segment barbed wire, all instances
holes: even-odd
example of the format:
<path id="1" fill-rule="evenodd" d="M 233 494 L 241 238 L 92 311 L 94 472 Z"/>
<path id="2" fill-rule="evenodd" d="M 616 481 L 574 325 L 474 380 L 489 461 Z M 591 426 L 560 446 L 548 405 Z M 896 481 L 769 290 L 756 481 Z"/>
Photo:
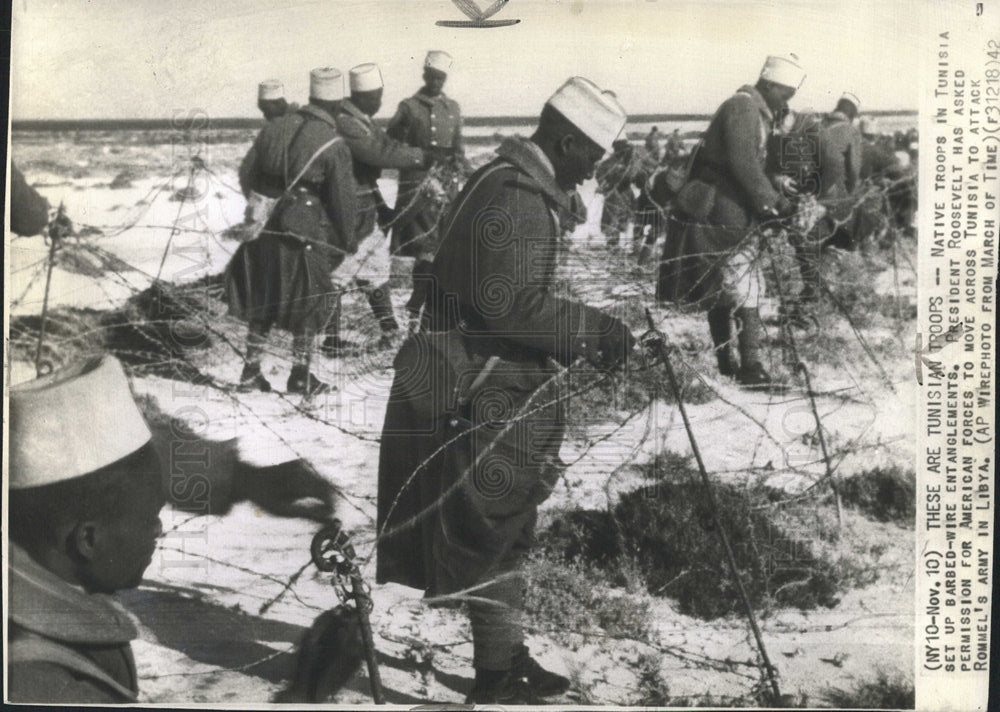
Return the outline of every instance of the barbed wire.
<path id="1" fill-rule="evenodd" d="M 762 438 L 770 441 L 784 457 L 783 467 L 770 470 L 771 474 L 782 472 L 809 474 L 811 466 L 822 463 L 826 464 L 826 474 L 808 485 L 803 491 L 772 505 L 801 500 L 811 495 L 820 484 L 830 478 L 846 457 L 866 447 L 882 447 L 882 442 L 863 444 L 864 431 L 818 459 L 793 465 L 781 439 L 773 434 L 766 423 L 755 416 L 750 410 L 726 395 L 716 380 L 700 371 L 693 357 L 710 354 L 712 349 L 694 352 L 690 358 L 682 350 L 678 360 L 688 372 L 717 399 L 754 426 Z M 608 384 L 608 375 L 603 375 L 580 387 L 559 392 L 553 399 L 537 404 L 532 403 L 544 390 L 557 385 L 571 373 L 572 369 L 564 369 L 555 374 L 532 393 L 519 412 L 507 421 L 501 433 L 492 439 L 487 447 L 480 450 L 476 459 L 437 500 L 433 505 L 394 527 L 377 531 L 373 540 L 364 542 L 371 547 L 368 557 L 359 557 L 367 567 L 375 560 L 374 552 L 380 541 L 413 526 L 434 511 L 450 493 L 463 484 L 481 458 L 485 456 L 510 428 L 549 407 Z M 645 415 L 643 431 L 621 462 L 607 473 L 603 489 L 610 503 L 611 497 L 610 484 L 636 457 L 649 437 L 653 424 L 653 410 L 658 400 L 651 395 L 648 401 L 627 411 L 622 419 L 607 432 L 587 440 L 568 466 L 575 467 L 584 462 L 597 446 L 611 440 L 631 427 L 637 419 Z M 305 602 L 295 593 L 295 588 L 309 564 L 304 565 L 288 577 L 279 577 L 216 558 L 184 551 L 217 565 L 229 567 L 280 586 L 279 592 L 264 602 L 258 611 L 262 615 L 288 594 L 300 605 L 312 610 L 325 609 Z M 219 235 L 208 227 L 197 228 L 140 224 L 141 216 L 149 210 L 154 200 L 182 173 L 182 169 L 175 172 L 167 181 L 152 188 L 146 195 L 142 209 L 118 226 L 85 226 L 100 230 L 111 230 L 106 236 L 116 236 L 135 228 L 161 229 L 209 236 L 222 246 Z M 170 326 L 177 318 L 154 319 L 144 318 L 116 325 L 100 325 L 72 333 L 74 323 L 56 314 L 48 316 L 55 324 L 62 320 L 66 335 L 50 335 L 50 343 L 56 348 L 103 334 L 122 326 Z M 159 283 L 158 279 L 127 263 L 98 245 L 80 239 L 78 246 L 106 264 L 118 261 L 104 274 L 125 288 L 135 297 L 143 291 L 123 274 L 127 270 L 151 278 L 154 284 Z M 200 326 L 227 348 L 236 358 L 245 360 L 243 353 L 229 333 L 209 309 L 199 309 L 180 300 L 181 315 L 198 320 Z M 852 317 L 849 308 L 838 299 L 834 286 L 821 277 L 824 293 L 847 322 L 854 337 L 868 358 L 876 367 L 883 381 L 892 388 L 892 381 Z M 808 399 L 815 401 L 816 397 L 840 397 L 857 399 L 852 393 L 869 395 L 866 403 L 872 404 L 872 396 L 866 393 L 861 380 L 853 372 L 847 371 L 853 385 L 831 391 L 814 391 L 809 383 L 804 396 L 770 395 L 765 410 L 799 400 Z M 278 399 L 288 411 L 363 442 L 374 444 L 379 442 L 379 438 L 352 431 L 333 420 L 318 415 L 313 408 L 295 400 L 282 393 L 275 393 Z M 299 450 L 263 415 L 259 414 L 232 391 L 233 387 L 210 378 L 204 385 L 226 396 L 241 409 L 249 413 L 291 452 L 301 457 Z M 603 277 L 606 288 L 609 264 L 605 251 L 591 253 L 583 249 L 575 249 L 573 268 L 595 277 Z M 485 426 L 484 422 L 461 432 L 446 442 L 415 468 L 403 485 L 403 489 L 412 486 L 429 461 L 443 450 Z M 20 297 L 11 304 L 20 306 L 48 261 L 44 259 L 18 268 L 18 272 L 35 269 Z M 657 652 L 689 661 L 697 660 L 698 654 L 672 646 L 652 645 Z M 164 357 L 160 351 L 134 351 L 145 360 L 148 366 L 169 365 L 175 357 Z M 387 364 L 366 360 L 354 375 L 358 377 L 389 371 Z M 337 487 L 338 494 L 371 522 L 370 506 L 353 502 L 361 499 Z M 632 279 L 627 283 L 637 290 L 637 297 L 650 302 L 653 295 L 647 284 Z M 649 644 L 648 642 L 598 631 L 571 631 L 582 636 L 616 638 Z M 877 193 L 885 198 L 887 188 L 877 191 L 872 187 L 855 201 L 855 209 Z M 240 192 L 206 165 L 203 169 L 224 187 L 235 193 Z M 410 205 L 398 212 L 394 221 L 424 198 L 420 189 L 416 190 Z M 717 265 L 730 258 L 740 246 L 713 255 Z M 665 322 L 688 313 L 677 307 L 666 308 Z M 281 651 L 232 670 L 244 670 L 289 651 Z M 709 666 L 716 664 L 730 669 L 732 661 L 719 662 L 705 656 L 703 662 Z M 288 352 L 268 342 L 271 356 L 280 356 Z M 186 292 L 178 287 L 164 287 L 166 294 Z M 399 499 L 398 494 L 385 519 L 389 521 Z M 209 289 L 206 285 L 193 290 L 202 289 L 206 302 L 210 299 Z M 528 626 L 530 630 L 543 634 L 553 630 Z M 449 596 L 457 600 L 469 600 L 464 594 L 470 591 Z M 96 280 L 110 302 L 115 298 Z M 893 268 L 896 269 L 896 244 L 893 240 Z M 776 258 L 772 256 L 771 262 L 778 280 Z M 339 290 L 335 292 L 342 295 L 362 290 Z M 473 587 L 478 588 L 494 583 L 496 578 Z M 444 211 L 443 207 L 437 215 L 436 230 Z M 740 673 L 747 679 L 757 680 L 757 676 Z M 183 195 L 178 210 L 178 219 L 185 200 Z M 823 428 L 822 419 L 817 412 L 818 428 Z M 898 274 L 895 278 L 897 298 L 899 293 Z M 177 675 L 208 674 L 199 671 Z M 569 284 L 568 288 L 573 291 L 578 284 Z M 908 254 L 901 252 L 903 259 L 909 261 Z M 650 363 L 643 367 L 648 371 L 654 364 Z M 166 258 L 165 249 L 160 271 Z M 751 667 L 751 663 L 737 663 Z"/>

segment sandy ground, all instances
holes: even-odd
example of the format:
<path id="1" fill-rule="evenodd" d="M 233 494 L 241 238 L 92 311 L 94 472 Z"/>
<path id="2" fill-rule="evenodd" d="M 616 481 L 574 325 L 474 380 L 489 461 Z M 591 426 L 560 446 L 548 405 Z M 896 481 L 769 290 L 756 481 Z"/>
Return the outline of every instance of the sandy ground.
<path id="1" fill-rule="evenodd" d="M 277 518 L 243 503 L 221 518 L 163 510 L 164 535 L 142 587 L 119 596 L 140 624 L 141 638 L 135 647 L 144 702 L 264 703 L 281 688 L 291 672 L 296 643 L 315 617 L 338 600 L 327 576 L 308 566 L 310 541 L 317 525 L 306 520 Z M 69 145 L 14 147 L 14 158 L 54 205 L 62 201 L 78 226 L 101 230 L 86 238 L 130 266 L 101 280 L 58 268 L 53 273 L 50 304 L 105 310 L 118 305 L 157 276 L 179 283 L 221 271 L 238 244 L 221 234 L 242 219 L 243 201 L 236 191 L 235 163 L 246 144 L 210 147 L 214 157 L 193 204 L 168 200 L 187 184 L 186 160 L 157 148 L 157 176 L 136 177 L 126 189 L 108 187 L 115 174 L 141 156 L 144 146 L 129 147 L 121 157 L 95 151 L 70 181 L 58 160 L 47 170 L 42 158 L 74 149 Z M 315 360 L 316 372 L 339 390 L 308 403 L 278 394 L 239 394 L 153 377 L 136 378 L 135 392 L 151 396 L 165 412 L 202 424 L 210 438 L 237 438 L 244 458 L 263 465 L 302 456 L 343 493 L 338 514 L 355 536 L 361 557 L 371 556 L 374 527 L 378 438 L 391 377 L 391 353 L 365 359 Z M 849 592 L 833 610 L 778 610 L 760 622 L 784 692 L 816 702 L 826 686 L 849 687 L 881 667 L 912 678 L 913 531 L 890 524 L 877 524 L 848 509 L 842 538 L 880 545 L 883 574 L 875 585 Z M 748 393 L 705 373 L 722 398 L 688 408 L 710 472 L 736 483 L 758 478 L 792 491 L 824 472 L 814 444 L 802 437 L 812 419 L 801 391 L 775 396 Z M 461 702 L 471 685 L 469 626 L 459 612 L 426 608 L 418 591 L 388 584 L 374 587 L 372 619 L 387 698 L 391 703 Z M 914 390 L 902 347 L 888 370 L 892 388 L 862 363 L 819 365 L 812 377 L 827 394 L 817 402 L 831 439 L 842 450 L 851 445 L 837 472 L 844 477 L 880 462 L 909 465 L 914 447 Z M 647 597 L 654 613 L 662 670 L 672 696 L 747 695 L 757 679 L 754 648 L 745 621 L 734 617 L 709 623 L 680 614 L 668 599 Z M 542 512 L 574 507 L 598 507 L 639 483 L 633 469 L 608 478 L 625 453 L 638 465 L 664 449 L 685 455 L 691 448 L 675 407 L 657 402 L 630 425 L 589 450 L 581 438 L 568 439 L 561 457 L 573 464 Z M 528 643 L 543 664 L 577 679 L 577 693 L 554 703 L 634 704 L 639 656 L 653 649 L 635 641 L 607 639 L 594 630 L 570 651 L 537 631 Z M 9 249 L 11 314 L 38 314 L 43 294 L 46 247 L 41 238 L 14 238 Z M 581 190 L 591 218 L 574 236 L 572 254 L 591 266 L 608 260 L 597 234 L 601 199 L 588 184 Z M 581 291 L 594 303 L 649 296 L 652 282 L 647 274 L 641 287 L 592 280 Z M 653 312 L 674 342 L 707 341 L 700 317 Z M 222 382 L 236 382 L 241 364 L 230 349 L 221 345 L 200 357 L 199 365 Z M 273 383 L 283 383 L 289 367 L 285 342 L 274 341 L 263 367 Z M 368 701 L 366 675 L 361 671 L 335 699 L 343 704 Z M 904 334 L 867 333 L 873 343 L 896 343 Z M 587 426 L 587 439 L 596 440 L 611 427 L 600 423 Z M 10 375 L 15 382 L 29 375 L 27 364 L 15 362 Z M 227 322 L 218 325 L 240 343 L 242 326 Z M 382 186 L 391 205 L 396 185 L 388 176 Z M 400 314 L 407 290 L 397 288 L 393 296 Z M 803 466 L 808 475 L 782 473 L 788 464 Z M 348 303 L 363 323 L 363 304 Z M 365 560 L 364 574 L 373 577 L 374 560 Z M 890 290 L 894 281 L 884 278 L 879 289 Z"/>

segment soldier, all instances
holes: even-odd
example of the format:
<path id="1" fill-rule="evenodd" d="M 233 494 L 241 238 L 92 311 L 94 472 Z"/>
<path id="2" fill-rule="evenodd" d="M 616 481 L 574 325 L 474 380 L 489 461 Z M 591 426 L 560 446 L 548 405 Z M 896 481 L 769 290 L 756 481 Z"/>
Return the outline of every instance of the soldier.
<path id="1" fill-rule="evenodd" d="M 861 103 L 855 94 L 848 92 L 841 97 L 833 112 L 819 121 L 814 132 L 818 145 L 816 160 L 817 197 L 826 212 L 806 236 L 794 230 L 790 234 L 790 241 L 795 251 L 803 286 L 798 297 L 798 306 L 805 306 L 816 302 L 819 280 L 819 259 L 824 246 L 836 240 L 843 246 L 849 246 L 852 217 L 855 207 L 855 195 L 860 183 L 860 176 L 862 148 L 860 131 L 854 124 Z"/>
<path id="2" fill-rule="evenodd" d="M 270 215 L 276 199 L 283 191 L 276 185 L 265 182 L 261 173 L 255 170 L 257 159 L 257 142 L 263 133 L 263 129 L 241 162 L 238 173 L 240 187 L 247 202 L 244 223 L 244 239 L 252 239 L 259 235 Z M 298 110 L 298 104 L 289 104 L 284 97 L 284 90 L 281 81 L 271 79 L 260 83 L 258 89 L 258 107 L 267 122 Z"/>
<path id="3" fill-rule="evenodd" d="M 449 164 L 461 170 L 467 169 L 462 138 L 462 119 L 459 104 L 442 92 L 453 61 L 448 53 L 435 50 L 427 53 L 423 73 L 424 86 L 411 97 L 401 102 L 387 129 L 389 137 L 429 152 L 434 162 Z M 440 207 L 422 193 L 430 165 L 401 170 L 395 208 L 397 213 L 392 232 L 392 253 L 416 258 L 412 269 L 413 291 L 406 305 L 413 327 L 420 316 L 429 283 L 429 268 L 440 242 L 438 227 Z"/>
<path id="4" fill-rule="evenodd" d="M 776 117 L 782 116 L 805 75 L 795 57 L 768 57 L 755 86 L 745 85 L 721 105 L 711 121 L 694 158 L 688 180 L 675 199 L 657 285 L 659 300 L 698 304 L 707 309 L 709 326 L 721 373 L 749 386 L 763 386 L 771 380 L 759 357 L 763 333 L 758 306 L 761 287 L 757 230 L 760 221 L 790 215 L 794 208 L 765 171 L 767 138 L 775 129 Z M 740 363 L 737 368 L 732 350 L 733 335 L 731 317 L 738 319 Z"/>
<path id="5" fill-rule="evenodd" d="M 309 371 L 313 336 L 325 330 L 336 309 L 337 300 L 330 276 L 346 255 L 356 251 L 357 201 L 350 149 L 336 130 L 335 116 L 344 97 L 342 73 L 333 68 L 314 69 L 310 76 L 310 99 L 307 107 L 269 122 L 256 141 L 256 158 L 248 174 L 254 186 L 270 186 L 278 200 L 265 228 L 257 238 L 239 246 L 226 271 L 229 311 L 249 322 L 246 363 L 240 381 L 241 389 L 269 391 L 271 386 L 260 371 L 260 355 L 264 339 L 274 325 L 293 334 L 293 364 L 287 387 L 289 392 L 313 395 L 330 389 Z"/>
<path id="6" fill-rule="evenodd" d="M 372 119 L 382 105 L 383 81 L 378 65 L 369 63 L 357 66 L 349 72 L 351 97 L 342 104 L 336 117 L 337 129 L 349 146 L 353 157 L 353 168 L 358 187 L 358 225 L 356 231 L 359 246 L 357 252 L 341 264 L 334 276 L 334 281 L 341 289 L 355 283 L 364 291 L 382 332 L 381 346 L 388 346 L 398 326 L 393 314 L 389 282 L 391 265 L 390 248 L 379 218 L 388 210 L 377 183 L 383 168 L 396 168 L 402 170 L 418 170 L 428 163 L 429 154 L 420 148 L 406 145 L 389 137 Z M 340 337 L 334 323 L 324 342 L 324 350 L 331 356 L 339 353 L 348 345 Z"/>
<path id="7" fill-rule="evenodd" d="M 501 143 L 495 159 L 472 175 L 446 217 L 441 247 L 431 267 L 435 290 L 427 302 L 427 328 L 407 339 L 399 353 L 382 435 L 379 466 L 377 579 L 423 589 L 429 597 L 469 595 L 476 677 L 469 702 L 519 704 L 567 690 L 568 680 L 540 667 L 527 653 L 519 620 L 523 604 L 521 562 L 531 544 L 538 505 L 547 498 L 562 471 L 558 455 L 564 427 L 554 379 L 561 365 L 582 358 L 604 370 L 624 362 L 635 341 L 624 323 L 596 309 L 556 295 L 553 283 L 561 229 L 558 216 L 571 209 L 568 193 L 592 175 L 597 162 L 623 128 L 627 117 L 617 101 L 584 78 L 569 79 L 546 103 L 532 139 L 510 138 Z"/>
<path id="8" fill-rule="evenodd" d="M 679 129 L 675 128 L 668 137 L 663 155 L 663 163 L 671 165 L 683 157 L 684 152 L 683 143 L 680 137 Z"/>
<path id="9" fill-rule="evenodd" d="M 171 458 L 154 445 L 154 436 L 135 404 L 121 364 L 111 356 L 89 360 L 10 389 L 9 474 L 8 636 L 7 663 L 8 696 L 12 702 L 60 704 L 134 704 L 139 689 L 131 642 L 138 634 L 127 612 L 108 595 L 138 586 L 151 561 L 161 529 L 159 513 L 164 503 L 164 462 Z M 298 678 L 323 659 L 340 685 L 358 668 L 362 656 L 357 626 L 345 637 L 320 619 L 305 639 Z M 310 639 L 343 640 L 341 647 L 323 650 Z M 167 443 L 177 443 L 176 432 L 167 434 Z M 197 621 L 177 621 L 181 625 L 197 625 Z"/>
<path id="10" fill-rule="evenodd" d="M 635 206 L 635 197 L 632 191 L 632 182 L 635 178 L 637 165 L 634 159 L 634 150 L 627 139 L 620 139 L 613 142 L 612 154 L 599 165 L 596 170 L 597 190 L 605 195 L 601 218 L 601 229 L 604 234 L 609 248 L 617 246 L 632 217 Z"/>
<path id="11" fill-rule="evenodd" d="M 647 154 L 655 159 L 656 163 L 660 161 L 661 155 L 661 151 L 660 140 L 662 136 L 657 126 L 653 126 L 645 138 L 644 144 Z"/>

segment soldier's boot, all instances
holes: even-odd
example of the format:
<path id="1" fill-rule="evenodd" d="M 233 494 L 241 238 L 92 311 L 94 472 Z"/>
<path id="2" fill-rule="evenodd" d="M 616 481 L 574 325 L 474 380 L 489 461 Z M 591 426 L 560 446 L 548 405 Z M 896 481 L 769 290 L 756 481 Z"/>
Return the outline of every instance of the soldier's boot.
<path id="1" fill-rule="evenodd" d="M 476 668 L 474 685 L 465 702 L 469 704 L 529 705 L 537 703 L 537 699 L 527 681 L 518 675 L 512 670 L 498 671 Z"/>
<path id="2" fill-rule="evenodd" d="M 739 348 L 741 365 L 736 379 L 740 384 L 751 387 L 765 387 L 771 384 L 772 380 L 763 365 L 760 358 L 760 352 L 763 339 L 763 326 L 758 309 L 754 308 L 743 307 L 736 310 L 736 318 L 740 325 L 739 340 Z"/>
<path id="3" fill-rule="evenodd" d="M 332 388 L 330 385 L 320 380 L 310 372 L 305 364 L 293 364 L 287 384 L 287 391 L 290 393 L 296 393 L 310 396 L 322 394 L 330 392 Z"/>
<path id="4" fill-rule="evenodd" d="M 379 348 L 389 348 L 392 344 L 393 335 L 400 329 L 395 317 L 391 300 L 389 284 L 385 283 L 367 292 L 367 296 L 372 313 L 378 321 L 381 332 L 379 343 Z"/>
<path id="5" fill-rule="evenodd" d="M 731 315 L 728 308 L 719 306 L 710 308 L 707 315 L 710 332 L 716 354 L 720 376 L 733 377 L 737 375 L 738 369 L 733 347 L 733 339 Z"/>
<path id="6" fill-rule="evenodd" d="M 237 390 L 244 393 L 258 390 L 262 392 L 271 392 L 271 385 L 263 375 L 261 369 L 259 362 L 247 362 L 244 366 L 240 377 L 240 381 Z"/>
<path id="7" fill-rule="evenodd" d="M 569 689 L 570 683 L 569 679 L 563 676 L 545 669 L 535 660 L 531 657 L 528 648 L 522 645 L 513 661 L 511 673 L 515 676 L 526 679 L 531 692 L 538 697 L 545 697 L 563 694 Z"/>

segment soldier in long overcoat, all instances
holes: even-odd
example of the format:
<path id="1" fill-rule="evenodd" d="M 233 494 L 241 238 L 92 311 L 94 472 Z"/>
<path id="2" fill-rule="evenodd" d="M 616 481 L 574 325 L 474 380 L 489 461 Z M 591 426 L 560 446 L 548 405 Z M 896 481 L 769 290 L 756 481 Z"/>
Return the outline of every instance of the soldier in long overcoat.
<path id="1" fill-rule="evenodd" d="M 427 596 L 469 600 L 476 677 L 469 701 L 516 704 L 566 690 L 568 680 L 541 668 L 528 654 L 519 622 L 524 588 L 519 566 L 531 544 L 538 505 L 548 497 L 560 474 L 559 448 L 564 433 L 558 371 L 579 357 L 606 369 L 624 360 L 634 341 L 623 322 L 598 310 L 558 295 L 553 281 L 561 230 L 558 214 L 571 209 L 568 192 L 593 174 L 594 166 L 627 120 L 616 99 L 578 76 L 568 81 L 547 103 L 532 139 L 509 138 L 499 147 L 496 159 L 473 174 L 445 219 L 442 245 L 431 268 L 435 289 L 428 303 L 428 326 L 405 342 L 395 360 L 396 373 L 385 417 L 379 461 L 377 581 L 399 583 L 424 590 Z"/>
<path id="2" fill-rule="evenodd" d="M 293 363 L 287 390 L 298 393 L 319 393 L 330 389 L 310 372 L 308 365 L 314 335 L 323 332 L 335 309 L 336 295 L 329 275 L 345 256 L 356 251 L 357 200 L 350 148 L 337 132 L 334 116 L 344 96 L 342 73 L 332 68 L 322 68 L 311 72 L 310 103 L 294 113 L 269 122 L 255 143 L 257 155 L 250 173 L 253 186 L 271 185 L 278 191 L 278 199 L 264 230 L 256 239 L 241 244 L 227 267 L 226 277 L 229 311 L 249 323 L 246 363 L 241 376 L 241 388 L 270 390 L 270 385 L 260 372 L 260 356 L 263 340 L 273 326 L 293 333 Z"/>
<path id="3" fill-rule="evenodd" d="M 660 300 L 699 305 L 707 310 L 709 326 L 721 374 L 736 377 L 742 385 L 757 386 L 771 382 L 759 356 L 763 335 L 758 303 L 762 287 L 756 231 L 761 221 L 792 213 L 792 202 L 776 188 L 777 178 L 766 173 L 767 141 L 805 75 L 794 57 L 768 57 L 757 84 L 743 86 L 719 107 L 704 135 L 693 160 L 688 180 L 674 201 L 657 284 L 657 295 Z M 732 327 L 733 316 L 738 320 L 740 365 L 736 364 L 732 347 L 735 337 Z"/>
<path id="4" fill-rule="evenodd" d="M 349 74 L 351 97 L 343 102 L 336 117 L 338 131 L 350 147 L 358 190 L 358 251 L 340 265 L 334 275 L 334 282 L 342 289 L 354 284 L 364 291 L 382 332 L 382 344 L 388 344 L 391 334 L 399 329 L 394 317 L 389 284 L 391 266 L 389 241 L 380 226 L 379 214 L 385 203 L 377 183 L 383 169 L 396 168 L 402 171 L 419 169 L 427 163 L 428 154 L 422 149 L 390 138 L 372 119 L 381 106 L 383 89 L 381 73 L 377 65 L 370 63 L 354 67 Z M 323 350 L 334 355 L 345 347 L 333 322 L 327 332 Z"/>
<path id="5" fill-rule="evenodd" d="M 462 117 L 459 103 L 442 92 L 453 62 L 449 53 L 433 50 L 426 55 L 423 72 L 424 86 L 412 96 L 402 101 L 386 130 L 390 137 L 427 152 L 432 160 L 422 166 L 407 168 L 400 171 L 391 246 L 392 253 L 415 258 L 412 273 L 414 288 L 406 307 L 412 320 L 419 318 L 429 284 L 429 268 L 440 243 L 438 224 L 442 206 L 427 193 L 426 182 L 430 168 L 436 164 L 447 164 L 461 173 L 467 166 L 462 135 Z"/>
<path id="6" fill-rule="evenodd" d="M 256 169 L 257 159 L 257 141 L 256 139 L 242 161 L 238 170 L 240 188 L 247 202 L 244 223 L 244 239 L 252 239 L 258 235 L 269 218 L 275 201 L 282 191 L 280 184 L 265 182 L 263 173 Z M 289 104 L 285 98 L 283 84 L 277 80 L 265 80 L 259 84 L 257 106 L 267 122 L 297 111 L 300 107 L 296 104 Z"/>

